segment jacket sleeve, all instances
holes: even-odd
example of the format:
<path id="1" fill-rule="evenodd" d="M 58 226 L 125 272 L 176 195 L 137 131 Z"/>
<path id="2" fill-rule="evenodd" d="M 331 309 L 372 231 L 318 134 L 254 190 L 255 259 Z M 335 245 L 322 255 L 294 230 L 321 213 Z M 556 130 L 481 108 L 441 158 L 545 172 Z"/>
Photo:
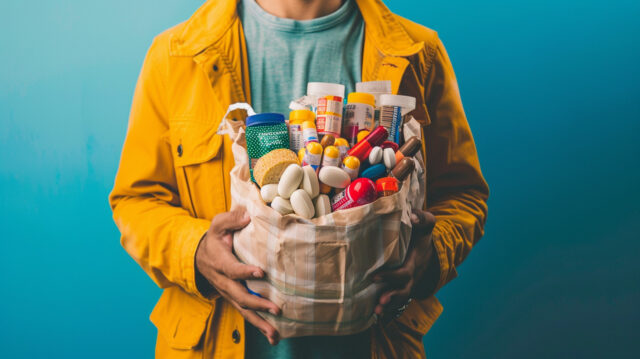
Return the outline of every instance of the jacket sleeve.
<path id="1" fill-rule="evenodd" d="M 456 78 L 449 58 L 441 41 L 439 40 L 425 87 L 427 105 L 432 125 L 425 127 L 425 144 L 427 156 L 427 210 L 435 215 L 436 223 L 433 233 L 433 241 L 440 264 L 440 273 L 436 291 L 457 276 L 456 268 L 465 258 L 482 235 L 487 213 L 488 186 L 482 175 L 474 141 L 462 105 Z"/>
<path id="2" fill-rule="evenodd" d="M 121 233 L 121 244 L 128 253 L 162 289 L 176 284 L 192 294 L 201 295 L 196 287 L 195 252 L 200 240 L 209 228 L 209 221 L 193 217 L 179 205 L 181 200 L 178 193 L 168 133 L 167 103 L 165 87 L 168 62 L 168 47 L 156 39 L 148 51 L 136 86 L 127 133 L 114 186 L 109 198 L 115 222 Z"/>

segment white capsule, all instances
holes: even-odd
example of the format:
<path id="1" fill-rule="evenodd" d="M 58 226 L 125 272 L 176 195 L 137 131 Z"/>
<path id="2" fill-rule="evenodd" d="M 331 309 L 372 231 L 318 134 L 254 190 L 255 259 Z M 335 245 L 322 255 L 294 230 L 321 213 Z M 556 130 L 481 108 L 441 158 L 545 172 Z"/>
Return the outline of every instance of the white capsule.
<path id="1" fill-rule="evenodd" d="M 320 195 L 314 199 L 314 203 L 315 213 L 316 217 L 320 217 L 327 214 L 331 213 L 331 207 L 330 200 L 328 196 L 324 194 Z"/>
<path id="2" fill-rule="evenodd" d="M 383 161 L 387 169 L 392 169 L 395 167 L 396 161 L 395 153 L 393 149 L 391 148 L 385 148 L 383 151 Z"/>
<path id="3" fill-rule="evenodd" d="M 298 189 L 291 194 L 290 200 L 291 206 L 296 214 L 304 218 L 310 219 L 314 216 L 315 212 L 314 206 L 312 202 L 310 197 L 306 191 L 302 189 Z"/>
<path id="4" fill-rule="evenodd" d="M 276 196 L 278 196 L 278 184 L 267 184 L 262 187 L 260 191 L 262 199 L 267 203 L 271 203 Z"/>
<path id="5" fill-rule="evenodd" d="M 376 146 L 371 149 L 368 159 L 370 164 L 373 165 L 380 163 L 382 159 L 383 153 L 382 148 L 378 146 Z"/>
<path id="6" fill-rule="evenodd" d="M 293 213 L 293 209 L 291 204 L 289 200 L 283 199 L 282 197 L 277 196 L 272 200 L 271 204 L 271 207 L 283 215 Z"/>
<path id="7" fill-rule="evenodd" d="M 303 170 L 299 165 L 295 164 L 290 164 L 285 170 L 282 174 L 278 186 L 278 192 L 280 196 L 285 199 L 289 199 L 291 195 L 299 186 L 302 180 L 303 174 Z"/>
<path id="8" fill-rule="evenodd" d="M 303 177 L 302 182 L 300 188 L 305 190 L 311 198 L 317 197 L 319 193 L 319 184 L 317 175 L 314 169 L 309 165 L 303 167 Z"/>
<path id="9" fill-rule="evenodd" d="M 321 167 L 319 174 L 319 178 L 321 182 L 331 187 L 336 188 L 345 188 L 351 183 L 351 179 L 348 173 L 342 169 L 334 166 L 329 166 L 327 167 Z"/>

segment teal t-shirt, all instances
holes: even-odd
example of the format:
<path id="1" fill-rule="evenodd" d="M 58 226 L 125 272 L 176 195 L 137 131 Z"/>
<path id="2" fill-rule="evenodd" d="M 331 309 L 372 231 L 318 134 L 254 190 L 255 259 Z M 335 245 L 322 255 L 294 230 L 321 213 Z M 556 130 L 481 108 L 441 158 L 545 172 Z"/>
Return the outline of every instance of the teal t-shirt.
<path id="1" fill-rule="evenodd" d="M 305 95 L 307 82 L 322 82 L 339 83 L 345 85 L 347 94 L 355 90 L 355 83 L 360 81 L 364 32 L 364 22 L 354 0 L 346 0 L 338 10 L 324 17 L 306 21 L 279 18 L 266 12 L 253 0 L 241 0 L 238 9 L 245 34 L 248 54 L 252 105 L 256 112 L 277 112 L 287 115 L 289 102 Z M 276 346 L 271 346 L 259 330 L 247 323 L 245 333 L 246 359 L 269 358 L 370 358 L 370 331 L 348 336 L 318 336 L 284 339 Z"/>
<path id="2" fill-rule="evenodd" d="M 289 110 L 288 106 L 291 101 L 305 95 L 308 82 L 326 82 L 343 84 L 346 88 L 345 96 L 355 90 L 355 83 L 361 81 L 361 71 L 364 29 L 364 21 L 354 0 L 346 0 L 338 10 L 326 16 L 311 20 L 299 21 L 277 17 L 266 12 L 253 0 L 240 0 L 238 11 L 245 34 L 248 56 L 252 105 L 256 112 L 276 112 L 288 115 Z"/>

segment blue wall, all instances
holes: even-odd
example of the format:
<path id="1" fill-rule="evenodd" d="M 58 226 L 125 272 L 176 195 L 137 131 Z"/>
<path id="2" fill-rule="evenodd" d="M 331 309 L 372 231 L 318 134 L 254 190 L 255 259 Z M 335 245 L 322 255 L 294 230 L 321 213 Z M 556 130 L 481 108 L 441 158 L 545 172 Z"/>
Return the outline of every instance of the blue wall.
<path id="1" fill-rule="evenodd" d="M 459 270 L 461 276 L 439 293 L 446 310 L 425 340 L 430 358 L 488 358 L 639 357 L 637 340 L 640 318 L 640 233 L 640 140 L 640 45 L 639 1 L 449 1 L 389 0 L 391 10 L 439 31 L 454 63 L 466 109 L 492 193 L 487 234 Z M 156 331 L 147 318 L 160 292 L 120 247 L 117 229 L 112 222 L 107 197 L 115 174 L 135 81 L 148 44 L 156 33 L 189 17 L 201 1 L 121 1 L 0 1 L 0 212 L 2 236 L 0 243 L 0 357 L 152 357 Z"/>

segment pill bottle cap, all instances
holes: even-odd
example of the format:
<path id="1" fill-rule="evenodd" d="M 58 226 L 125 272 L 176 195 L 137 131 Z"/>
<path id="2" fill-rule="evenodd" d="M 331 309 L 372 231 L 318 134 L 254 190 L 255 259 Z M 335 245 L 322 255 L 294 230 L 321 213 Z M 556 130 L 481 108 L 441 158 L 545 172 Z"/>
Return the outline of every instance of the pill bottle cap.
<path id="1" fill-rule="evenodd" d="M 340 137 L 335 139 L 334 144 L 336 146 L 344 146 L 349 147 L 349 144 L 347 140 L 343 138 Z"/>
<path id="2" fill-rule="evenodd" d="M 344 158 L 343 162 L 345 166 L 351 169 L 358 169 L 360 166 L 360 161 L 357 157 L 353 156 L 348 156 Z"/>
<path id="3" fill-rule="evenodd" d="M 289 117 L 289 122 L 292 124 L 299 124 L 305 121 L 314 121 L 315 119 L 315 113 L 312 111 L 306 109 L 302 109 L 300 110 L 294 110 L 290 112 Z"/>
<path id="4" fill-rule="evenodd" d="M 383 94 L 391 94 L 391 81 L 387 80 L 381 81 L 374 81 L 362 82 L 356 83 L 356 92 L 360 92 L 369 93 L 373 95 L 375 99 L 375 103 L 377 107 L 381 106 L 380 101 L 380 96 Z"/>
<path id="5" fill-rule="evenodd" d="M 353 92 L 348 95 L 348 103 L 360 103 L 369 105 L 373 107 L 375 107 L 375 98 L 372 94 L 360 92 Z"/>
<path id="6" fill-rule="evenodd" d="M 316 126 L 315 123 L 312 121 L 306 121 L 302 122 L 302 127 L 303 131 L 305 129 L 314 128 L 315 130 Z"/>
<path id="7" fill-rule="evenodd" d="M 306 145 L 306 149 L 310 152 L 309 153 L 318 155 L 321 154 L 322 154 L 323 149 L 321 145 L 317 142 L 310 142 Z"/>
<path id="8" fill-rule="evenodd" d="M 391 81 L 387 80 L 380 81 L 374 81 L 360 82 L 356 83 L 356 92 L 362 92 L 374 94 L 374 93 L 387 94 L 391 93 Z"/>
<path id="9" fill-rule="evenodd" d="M 277 113 L 262 113 L 247 117 L 245 124 L 248 126 L 269 125 L 272 124 L 285 123 L 285 118 L 283 114 Z"/>
<path id="10" fill-rule="evenodd" d="M 309 82 L 307 85 L 307 95 L 312 96 L 318 97 L 330 95 L 331 96 L 336 96 L 344 98 L 345 86 L 341 84 L 330 83 L 318 82 Z"/>
<path id="11" fill-rule="evenodd" d="M 384 94 L 380 96 L 379 106 L 392 106 L 401 107 L 401 112 L 402 116 L 414 110 L 416 106 L 416 101 L 415 97 L 410 96 L 396 95 L 388 94 Z"/>
<path id="12" fill-rule="evenodd" d="M 369 203 L 374 201 L 376 197 L 375 184 L 373 181 L 367 178 L 358 178 L 351 183 L 348 187 L 353 196 L 359 204 L 364 204 Z"/>
<path id="13" fill-rule="evenodd" d="M 398 183 L 399 183 L 397 179 L 392 177 L 384 177 L 377 180 L 376 181 L 376 190 L 379 192 L 390 191 L 397 192 L 399 189 Z"/>
<path id="14" fill-rule="evenodd" d="M 324 155 L 331 158 L 338 158 L 340 154 L 339 149 L 338 151 L 337 147 L 330 145 L 331 146 L 327 146 L 324 150 Z"/>

